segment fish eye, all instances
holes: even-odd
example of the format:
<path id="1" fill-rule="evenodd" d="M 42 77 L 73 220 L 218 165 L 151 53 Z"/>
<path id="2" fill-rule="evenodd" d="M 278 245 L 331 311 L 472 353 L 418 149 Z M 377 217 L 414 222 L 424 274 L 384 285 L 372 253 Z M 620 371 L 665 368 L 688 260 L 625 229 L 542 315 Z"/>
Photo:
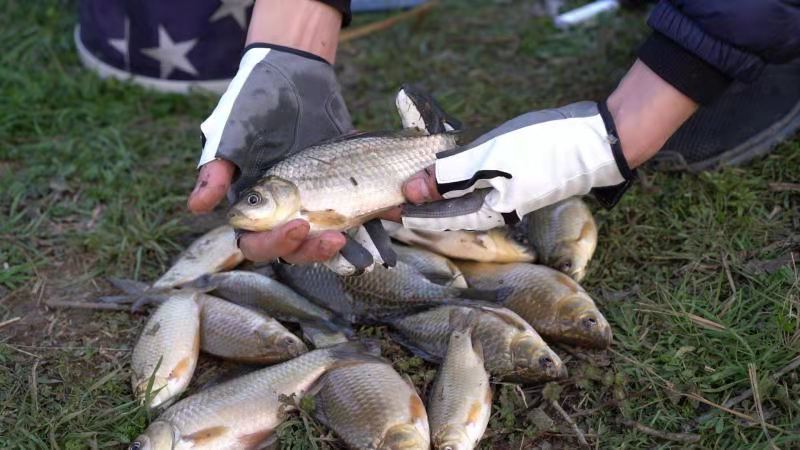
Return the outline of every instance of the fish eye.
<path id="1" fill-rule="evenodd" d="M 246 200 L 249 206 L 255 206 L 259 204 L 262 200 L 261 196 L 256 192 L 252 192 L 247 195 Z"/>
<path id="2" fill-rule="evenodd" d="M 129 445 L 128 450 L 140 450 L 142 446 L 141 442 L 137 441 L 134 441 Z"/>

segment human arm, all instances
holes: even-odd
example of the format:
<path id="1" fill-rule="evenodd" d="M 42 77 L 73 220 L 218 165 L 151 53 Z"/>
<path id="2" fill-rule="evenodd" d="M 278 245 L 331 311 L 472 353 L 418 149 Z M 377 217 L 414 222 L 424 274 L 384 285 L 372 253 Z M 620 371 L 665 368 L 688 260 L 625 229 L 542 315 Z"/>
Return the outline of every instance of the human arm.
<path id="1" fill-rule="evenodd" d="M 458 152 L 472 152 L 470 163 L 460 154 L 443 155 L 434 169 L 414 176 L 404 187 L 409 201 L 417 203 L 426 199 L 453 198 L 478 188 L 484 197 L 454 204 L 407 209 L 405 223 L 410 226 L 439 228 L 476 226 L 486 228 L 517 220 L 525 213 L 569 196 L 592 192 L 608 206 L 616 202 L 629 184 L 632 170 L 655 154 L 665 141 L 694 111 L 699 103 L 709 103 L 722 93 L 732 79 L 751 80 L 758 75 L 765 62 L 780 62 L 800 54 L 797 30 L 800 25 L 800 4 L 775 0 L 754 3 L 750 0 L 728 1 L 677 1 L 659 3 L 650 21 L 655 31 L 639 51 L 640 57 L 611 96 L 591 114 L 585 106 L 578 114 L 572 106 L 522 116 L 501 126 L 491 139 L 478 139 L 478 151 L 471 144 Z M 609 170 L 613 159 L 619 171 Z M 594 119 L 601 118 L 606 130 Z"/>
<path id="2" fill-rule="evenodd" d="M 350 130 L 350 118 L 340 97 L 330 63 L 334 61 L 343 14 L 331 5 L 314 0 L 256 0 L 246 41 L 248 45 L 263 43 L 298 51 L 301 55 L 278 51 L 264 57 L 255 53 L 245 54 L 238 76 L 241 82 L 238 90 L 229 89 L 203 129 L 206 142 L 195 188 L 188 200 L 189 209 L 196 214 L 210 211 L 227 195 L 234 196 L 257 178 L 259 172 L 269 163 L 316 141 L 331 138 Z M 244 234 L 239 243 L 247 259 L 262 261 L 281 257 L 289 263 L 330 260 L 346 243 L 341 233 L 327 232 L 309 239 L 309 225 L 302 221 L 293 221 L 271 232 Z M 257 117 L 252 113 L 254 106 L 248 104 L 248 97 L 258 98 L 265 109 L 272 103 L 272 113 Z M 293 75 L 305 73 L 317 80 L 310 89 L 292 80 Z M 274 94 L 282 87 L 290 88 L 299 100 L 293 101 Z M 295 120 L 290 113 L 302 108 L 311 113 Z M 326 103 L 332 97 L 337 103 L 330 115 L 325 113 Z M 240 123 L 253 122 L 251 127 L 230 127 L 229 121 Z M 225 96 L 231 106 L 224 112 Z M 246 66 L 252 71 L 247 74 L 241 72 Z M 295 127 L 303 132 L 292 136 Z"/>

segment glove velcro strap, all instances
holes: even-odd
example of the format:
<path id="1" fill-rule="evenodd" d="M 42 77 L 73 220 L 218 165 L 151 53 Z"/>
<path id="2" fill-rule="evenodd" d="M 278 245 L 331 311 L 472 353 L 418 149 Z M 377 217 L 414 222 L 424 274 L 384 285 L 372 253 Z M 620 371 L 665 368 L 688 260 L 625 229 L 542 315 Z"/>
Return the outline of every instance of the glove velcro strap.
<path id="1" fill-rule="evenodd" d="M 469 179 L 460 181 L 444 183 L 439 183 L 437 179 L 437 189 L 440 194 L 444 195 L 449 192 L 456 191 L 469 191 L 475 183 L 480 180 L 488 180 L 494 178 L 501 177 L 509 179 L 513 178 L 511 174 L 507 172 L 499 170 L 479 170 Z"/>
<path id="2" fill-rule="evenodd" d="M 617 130 L 612 116 L 605 102 L 598 103 L 598 110 L 605 126 L 613 156 L 619 171 L 625 181 L 615 186 L 595 187 L 590 191 L 593 195 L 603 207 L 609 209 L 616 205 L 633 183 L 636 178 L 636 171 L 629 166 L 623 152 Z"/>

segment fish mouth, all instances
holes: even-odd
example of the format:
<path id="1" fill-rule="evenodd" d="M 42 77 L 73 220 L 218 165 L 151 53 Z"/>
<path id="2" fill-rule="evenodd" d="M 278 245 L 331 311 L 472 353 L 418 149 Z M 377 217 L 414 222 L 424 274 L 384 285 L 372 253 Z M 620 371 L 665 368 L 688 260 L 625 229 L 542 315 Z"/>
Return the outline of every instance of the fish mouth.
<path id="1" fill-rule="evenodd" d="M 228 223 L 234 228 L 238 230 L 253 231 L 260 231 L 258 225 L 257 221 L 249 218 L 244 214 L 237 209 L 233 207 L 228 213 L 227 217 L 228 219 Z"/>

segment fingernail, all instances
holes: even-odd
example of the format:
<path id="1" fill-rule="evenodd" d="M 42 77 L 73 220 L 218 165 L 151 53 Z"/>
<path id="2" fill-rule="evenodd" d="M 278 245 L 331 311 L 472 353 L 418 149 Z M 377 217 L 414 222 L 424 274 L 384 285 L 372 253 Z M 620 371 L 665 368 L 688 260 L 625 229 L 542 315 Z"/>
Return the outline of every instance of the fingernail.
<path id="1" fill-rule="evenodd" d="M 304 231 L 301 226 L 296 226 L 287 232 L 287 236 L 289 239 L 296 240 L 300 240 L 304 238 Z"/>
<path id="2" fill-rule="evenodd" d="M 321 254 L 328 258 L 332 257 L 335 252 L 335 250 L 334 246 L 329 242 L 324 240 L 319 243 L 319 249 Z"/>
<path id="3" fill-rule="evenodd" d="M 415 194 L 421 202 L 426 202 L 431 201 L 431 197 L 430 192 L 428 186 L 426 182 L 423 178 L 417 178 L 410 181 L 408 187 L 408 191 Z"/>
<path id="4" fill-rule="evenodd" d="M 192 192 L 192 196 L 200 190 L 206 187 L 208 184 L 207 176 L 205 171 L 205 167 L 203 167 L 200 171 L 196 184 Z"/>

